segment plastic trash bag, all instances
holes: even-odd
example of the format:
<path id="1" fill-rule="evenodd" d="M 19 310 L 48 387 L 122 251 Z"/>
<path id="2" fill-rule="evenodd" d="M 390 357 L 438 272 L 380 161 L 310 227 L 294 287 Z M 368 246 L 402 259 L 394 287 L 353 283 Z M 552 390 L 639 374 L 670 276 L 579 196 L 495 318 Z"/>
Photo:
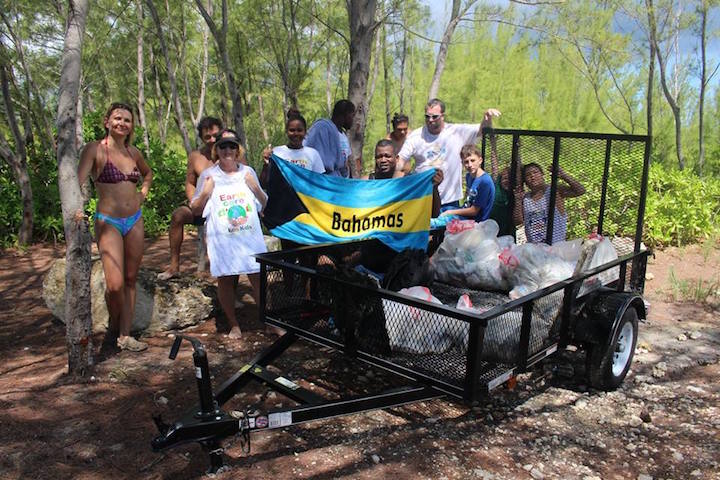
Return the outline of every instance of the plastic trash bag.
<path id="1" fill-rule="evenodd" d="M 591 235 L 590 239 L 586 240 L 586 243 L 597 242 L 597 246 L 591 261 L 587 268 L 589 270 L 613 261 L 618 258 L 618 254 L 612 243 L 608 238 L 598 235 Z M 611 283 L 619 278 L 619 266 L 615 266 L 585 280 L 577 296 L 581 296 L 604 285 Z"/>
<path id="2" fill-rule="evenodd" d="M 461 335 L 464 322 L 419 308 L 389 300 L 383 298 L 383 305 L 386 321 L 386 328 L 391 350 L 401 352 L 421 354 L 434 353 L 440 353 L 450 349 Z M 434 303 L 443 304 L 430 291 L 427 287 L 416 286 L 399 290 L 399 293 Z"/>
<path id="3" fill-rule="evenodd" d="M 518 298 L 566 279 L 572 276 L 579 257 L 582 243 L 580 239 L 560 242 L 550 246 L 539 244 L 528 243 L 517 246 L 506 248 L 499 254 L 502 274 L 508 283 L 513 286 L 509 295 L 511 300 Z"/>
<path id="4" fill-rule="evenodd" d="M 455 220 L 449 224 L 443 241 L 431 259 L 432 266 L 435 280 L 467 288 L 506 291 L 509 287 L 507 281 L 502 275 L 500 262 L 498 256 L 504 246 L 512 244 L 512 237 L 508 236 L 497 238 L 499 227 L 493 219 L 481 222 Z"/>

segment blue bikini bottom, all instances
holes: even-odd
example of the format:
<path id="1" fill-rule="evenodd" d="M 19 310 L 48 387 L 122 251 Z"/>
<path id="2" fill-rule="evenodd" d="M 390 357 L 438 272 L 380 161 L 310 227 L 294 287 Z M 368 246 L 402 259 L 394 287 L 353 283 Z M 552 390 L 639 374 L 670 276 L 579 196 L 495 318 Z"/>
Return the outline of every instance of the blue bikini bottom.
<path id="1" fill-rule="evenodd" d="M 137 222 L 142 216 L 142 210 L 140 209 L 133 215 L 129 217 L 114 217 L 97 212 L 96 211 L 95 218 L 96 220 L 100 220 L 115 227 L 120 232 L 123 237 L 127 235 Z"/>

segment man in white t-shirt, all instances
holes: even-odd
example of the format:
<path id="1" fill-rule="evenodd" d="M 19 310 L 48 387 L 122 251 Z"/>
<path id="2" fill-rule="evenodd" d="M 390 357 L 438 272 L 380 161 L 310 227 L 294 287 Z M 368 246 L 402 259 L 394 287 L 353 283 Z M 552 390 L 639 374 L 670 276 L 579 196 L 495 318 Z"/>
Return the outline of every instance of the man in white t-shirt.
<path id="1" fill-rule="evenodd" d="M 415 129 L 409 134 L 398 155 L 399 159 L 396 165 L 395 177 L 404 176 L 403 170 L 408 162 L 414 157 L 416 171 L 421 172 L 431 168 L 437 168 L 443 171 L 444 179 L 439 186 L 440 199 L 442 204 L 441 211 L 459 207 L 459 202 L 463 197 L 462 182 L 463 178 L 460 151 L 465 144 L 476 144 L 477 136 L 481 132 L 482 124 L 453 124 L 444 122 L 445 104 L 440 100 L 435 98 L 428 101 L 425 110 L 425 126 L 421 129 Z M 495 109 L 490 109 L 485 113 L 491 116 L 499 116 L 500 112 Z"/>

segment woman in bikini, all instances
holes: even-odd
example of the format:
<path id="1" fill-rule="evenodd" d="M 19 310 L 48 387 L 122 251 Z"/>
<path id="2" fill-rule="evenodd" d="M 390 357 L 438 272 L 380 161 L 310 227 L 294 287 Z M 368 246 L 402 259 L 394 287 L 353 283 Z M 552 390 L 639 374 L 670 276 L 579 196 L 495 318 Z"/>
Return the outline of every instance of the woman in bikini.
<path id="1" fill-rule="evenodd" d="M 141 351 L 147 349 L 147 344 L 130 336 L 130 330 L 134 317 L 136 294 L 136 280 L 144 249 L 144 229 L 141 207 L 147 196 L 152 182 L 152 172 L 139 150 L 129 144 L 134 125 L 134 119 L 131 107 L 121 103 L 112 103 L 104 119 L 105 139 L 88 143 L 82 152 L 78 170 L 79 185 L 83 185 L 88 176 L 92 177 L 98 196 L 95 220 L 95 232 L 103 266 L 106 285 L 105 297 L 109 314 L 108 339 L 117 336 L 117 346 L 124 350 Z M 142 185 L 138 192 L 138 184 L 142 177 Z"/>

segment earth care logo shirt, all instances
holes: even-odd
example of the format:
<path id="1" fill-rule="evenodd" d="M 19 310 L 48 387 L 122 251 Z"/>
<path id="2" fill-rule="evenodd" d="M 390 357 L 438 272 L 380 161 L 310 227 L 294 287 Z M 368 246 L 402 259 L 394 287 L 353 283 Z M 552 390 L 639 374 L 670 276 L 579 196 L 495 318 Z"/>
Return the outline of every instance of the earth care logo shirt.
<path id="1" fill-rule="evenodd" d="M 215 183 L 213 191 L 203 211 L 203 216 L 206 220 L 206 237 L 208 253 L 210 260 L 211 274 L 216 277 L 259 272 L 259 265 L 251 255 L 267 251 L 259 220 L 260 204 L 246 183 L 245 177 L 248 172 L 258 181 L 253 169 L 242 164 L 237 172 L 227 174 L 217 165 L 204 171 L 199 179 L 196 196 L 200 193 L 207 177 L 212 177 Z"/>

